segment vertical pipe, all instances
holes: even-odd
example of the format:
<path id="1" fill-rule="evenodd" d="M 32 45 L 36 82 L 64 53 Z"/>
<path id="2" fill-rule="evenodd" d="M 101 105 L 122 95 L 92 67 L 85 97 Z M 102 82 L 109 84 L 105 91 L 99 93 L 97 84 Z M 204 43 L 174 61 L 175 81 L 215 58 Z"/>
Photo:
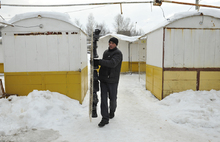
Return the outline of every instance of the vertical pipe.
<path id="1" fill-rule="evenodd" d="M 199 5 L 198 7 L 199 1 L 200 0 L 195 0 L 196 5 L 195 8 L 197 10 L 199 10 Z"/>
<path id="2" fill-rule="evenodd" d="M 130 42 L 128 42 L 128 61 L 129 71 L 131 74 L 131 55 L 130 46 Z"/>
<path id="3" fill-rule="evenodd" d="M 122 4 L 120 3 L 121 14 L 123 14 L 122 9 Z"/>

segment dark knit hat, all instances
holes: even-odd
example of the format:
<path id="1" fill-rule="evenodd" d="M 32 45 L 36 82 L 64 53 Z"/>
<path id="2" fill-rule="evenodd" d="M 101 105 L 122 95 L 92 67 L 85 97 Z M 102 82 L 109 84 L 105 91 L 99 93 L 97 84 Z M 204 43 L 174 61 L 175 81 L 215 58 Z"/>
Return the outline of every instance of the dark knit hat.
<path id="1" fill-rule="evenodd" d="M 118 45 L 118 39 L 114 37 L 113 37 L 109 39 L 109 43 L 111 41 L 117 45 Z"/>

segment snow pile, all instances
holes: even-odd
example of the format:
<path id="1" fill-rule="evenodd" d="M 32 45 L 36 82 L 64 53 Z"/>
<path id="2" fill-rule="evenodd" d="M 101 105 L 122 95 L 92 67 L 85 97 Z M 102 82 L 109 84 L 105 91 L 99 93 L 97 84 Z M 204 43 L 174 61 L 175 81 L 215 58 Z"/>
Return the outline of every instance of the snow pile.
<path id="1" fill-rule="evenodd" d="M 166 98 L 159 102 L 159 104 L 163 106 L 161 110 L 162 115 L 167 116 L 167 118 L 178 124 L 184 124 L 189 125 L 192 127 L 196 127 L 201 128 L 199 127 L 208 128 L 218 128 L 220 131 L 220 91 L 210 90 L 212 91 L 196 91 L 189 90 L 182 92 L 178 93 L 174 93 L 166 97 Z"/>
<path id="2" fill-rule="evenodd" d="M 89 107 L 89 95 L 88 91 L 82 106 L 78 101 L 71 99 L 64 95 L 58 93 L 47 91 L 39 91 L 35 90 L 26 96 L 12 96 L 7 99 L 0 99 L 0 141 L 37 142 L 70 142 L 74 141 L 87 142 L 105 142 L 116 141 L 143 142 L 147 141 L 152 142 L 172 142 L 176 141 L 181 142 L 219 142 L 220 137 L 220 91 L 210 90 L 212 91 L 194 91 L 190 90 L 178 93 L 174 93 L 160 101 L 153 96 L 150 91 L 145 89 L 145 81 L 139 79 L 139 74 L 121 74 L 120 78 L 118 94 L 118 105 L 115 118 L 110 120 L 108 125 L 103 128 L 99 128 L 98 124 L 102 118 L 100 112 L 100 100 L 97 106 L 98 118 L 93 118 L 91 123 L 88 116 Z M 100 91 L 98 95 L 100 99 Z"/>
<path id="3" fill-rule="evenodd" d="M 79 116 L 80 106 L 79 102 L 75 100 L 71 99 L 64 95 L 55 92 L 45 91 L 39 91 L 35 90 L 27 96 L 20 97 L 12 96 L 7 99 L 0 99 L 0 121 L 1 125 L 0 130 L 0 135 L 9 135 L 17 133 L 21 129 L 25 128 L 30 129 L 42 128 L 49 129 L 53 129 L 57 130 L 57 127 L 65 124 L 69 122 L 73 119 Z"/>

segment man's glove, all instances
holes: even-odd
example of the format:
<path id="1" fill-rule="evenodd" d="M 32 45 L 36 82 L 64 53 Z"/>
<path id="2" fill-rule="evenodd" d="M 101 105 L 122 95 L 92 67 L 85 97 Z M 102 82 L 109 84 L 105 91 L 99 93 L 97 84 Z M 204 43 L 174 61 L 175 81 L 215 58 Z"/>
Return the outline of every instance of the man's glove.
<path id="1" fill-rule="evenodd" d="M 94 67 L 98 66 L 99 64 L 100 66 L 100 59 L 93 59 Z"/>

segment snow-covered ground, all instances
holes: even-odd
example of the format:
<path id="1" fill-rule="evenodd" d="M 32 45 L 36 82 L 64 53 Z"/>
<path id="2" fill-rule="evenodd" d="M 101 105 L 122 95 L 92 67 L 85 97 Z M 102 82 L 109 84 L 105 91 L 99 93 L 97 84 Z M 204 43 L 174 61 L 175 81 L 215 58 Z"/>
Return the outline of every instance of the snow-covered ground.
<path id="1" fill-rule="evenodd" d="M 115 118 L 110 120 L 109 124 L 102 128 L 97 127 L 101 119 L 100 108 L 98 106 L 98 118 L 93 118 L 91 123 L 88 114 L 89 108 L 89 95 L 88 92 L 82 105 L 77 101 L 69 98 L 64 95 L 55 92 L 35 90 L 26 96 L 20 97 L 11 97 L 7 99 L 0 99 L 0 142 L 4 141 L 27 142 L 71 142 L 75 141 L 80 142 L 111 142 L 115 141 L 122 142 L 193 142 L 220 142 L 220 91 L 210 90 L 212 91 L 195 91 L 189 90 L 182 92 L 172 94 L 159 102 L 150 92 L 145 89 L 145 82 L 139 79 L 138 74 L 121 74 L 118 95 L 118 105 Z"/>

